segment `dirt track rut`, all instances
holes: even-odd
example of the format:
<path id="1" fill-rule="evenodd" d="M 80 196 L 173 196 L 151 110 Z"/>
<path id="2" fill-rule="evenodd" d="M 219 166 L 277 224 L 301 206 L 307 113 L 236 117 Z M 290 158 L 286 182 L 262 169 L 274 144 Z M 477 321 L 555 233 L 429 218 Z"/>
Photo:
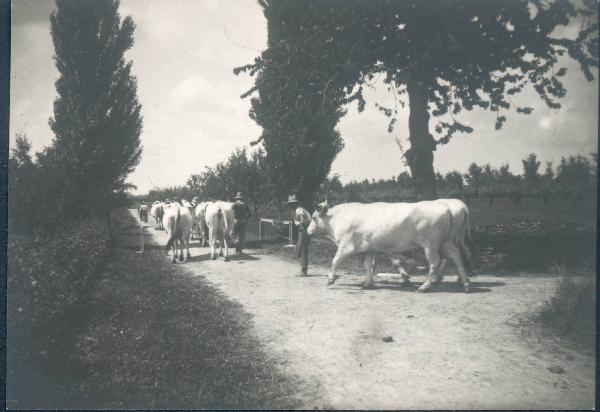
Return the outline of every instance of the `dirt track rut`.
<path id="1" fill-rule="evenodd" d="M 195 276 L 201 277 L 244 306 L 252 316 L 256 333 L 284 370 L 301 377 L 304 383 L 298 390 L 306 408 L 381 409 L 514 409 L 588 409 L 594 407 L 595 361 L 593 354 L 578 353 L 557 339 L 541 339 L 528 324 L 528 316 L 551 297 L 557 277 L 502 277 L 478 276 L 472 283 L 472 293 L 464 294 L 451 277 L 427 294 L 412 293 L 424 278 L 416 276 L 409 287 L 400 286 L 400 279 L 376 277 L 375 290 L 360 289 L 361 276 L 346 274 L 331 287 L 326 286 L 327 267 L 309 267 L 310 277 L 296 277 L 297 266 L 263 250 L 248 250 L 246 254 L 232 257 L 231 262 L 209 260 L 209 248 L 200 248 L 194 241 L 191 261 L 176 265 Z M 144 229 L 158 246 L 166 244 L 166 234 L 148 223 Z M 563 373 L 553 373 L 557 366 L 563 369 Z"/>

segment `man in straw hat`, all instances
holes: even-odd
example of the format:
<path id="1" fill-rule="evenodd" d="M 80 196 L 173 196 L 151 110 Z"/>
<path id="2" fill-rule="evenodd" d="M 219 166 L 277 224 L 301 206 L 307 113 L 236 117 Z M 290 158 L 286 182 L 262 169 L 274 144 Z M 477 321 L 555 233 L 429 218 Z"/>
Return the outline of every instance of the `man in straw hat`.
<path id="1" fill-rule="evenodd" d="M 294 224 L 297 228 L 298 234 L 298 242 L 296 246 L 296 250 L 299 260 L 301 268 L 301 272 L 297 276 L 307 276 L 308 260 L 308 252 L 309 236 L 307 232 L 307 228 L 311 220 L 311 216 L 307 209 L 303 206 L 296 193 L 294 193 L 288 197 L 287 205 L 294 210 L 293 219 Z"/>
<path id="2" fill-rule="evenodd" d="M 234 228 L 233 233 L 237 236 L 236 245 L 236 252 L 239 254 L 243 252 L 243 245 L 245 237 L 245 230 L 251 213 L 249 207 L 245 203 L 241 192 L 238 192 L 234 198 L 235 202 L 233 203 L 234 221 Z"/>

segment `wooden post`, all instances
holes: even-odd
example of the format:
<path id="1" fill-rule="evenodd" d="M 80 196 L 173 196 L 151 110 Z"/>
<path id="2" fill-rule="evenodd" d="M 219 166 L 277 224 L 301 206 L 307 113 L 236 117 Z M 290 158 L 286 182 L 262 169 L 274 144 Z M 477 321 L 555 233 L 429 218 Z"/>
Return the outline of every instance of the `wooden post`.
<path id="1" fill-rule="evenodd" d="M 258 234 L 259 240 L 263 240 L 262 239 L 261 225 L 262 219 L 259 219 L 258 226 Z"/>

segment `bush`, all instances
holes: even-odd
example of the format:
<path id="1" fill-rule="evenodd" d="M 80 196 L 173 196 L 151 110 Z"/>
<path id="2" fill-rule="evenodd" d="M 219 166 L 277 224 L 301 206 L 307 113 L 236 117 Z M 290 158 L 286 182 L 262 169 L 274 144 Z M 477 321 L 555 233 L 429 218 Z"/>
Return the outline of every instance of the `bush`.
<path id="1" fill-rule="evenodd" d="M 13 344 L 20 345 L 20 338 L 34 345 L 29 349 L 45 354 L 50 358 L 58 353 L 63 344 L 74 334 L 78 324 L 84 320 L 83 307 L 94 291 L 94 282 L 105 264 L 109 249 L 109 232 L 107 222 L 99 219 L 88 219 L 68 225 L 65 230 L 49 234 L 39 234 L 32 239 L 24 237 L 10 236 L 8 248 L 8 323 L 9 332 L 14 339 Z"/>
<path id="2" fill-rule="evenodd" d="M 596 318 L 595 314 L 596 296 L 596 286 L 594 277 L 587 277 L 587 278 L 576 280 L 569 278 L 564 278 L 559 283 L 555 295 L 545 305 L 542 309 L 540 316 L 541 322 L 544 327 L 553 332 L 563 335 L 571 337 L 585 344 L 593 346 L 595 337 Z"/>

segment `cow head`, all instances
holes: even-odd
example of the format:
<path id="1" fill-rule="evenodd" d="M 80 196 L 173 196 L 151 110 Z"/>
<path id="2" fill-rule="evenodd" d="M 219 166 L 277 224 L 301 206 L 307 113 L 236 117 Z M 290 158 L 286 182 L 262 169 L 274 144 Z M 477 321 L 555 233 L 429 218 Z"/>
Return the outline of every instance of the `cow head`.
<path id="1" fill-rule="evenodd" d="M 326 199 L 324 202 L 320 203 L 315 211 L 312 216 L 311 221 L 307 229 L 307 234 L 311 235 L 319 231 L 328 231 L 329 227 L 329 221 L 331 216 L 328 215 L 329 207 L 328 202 Z"/>

